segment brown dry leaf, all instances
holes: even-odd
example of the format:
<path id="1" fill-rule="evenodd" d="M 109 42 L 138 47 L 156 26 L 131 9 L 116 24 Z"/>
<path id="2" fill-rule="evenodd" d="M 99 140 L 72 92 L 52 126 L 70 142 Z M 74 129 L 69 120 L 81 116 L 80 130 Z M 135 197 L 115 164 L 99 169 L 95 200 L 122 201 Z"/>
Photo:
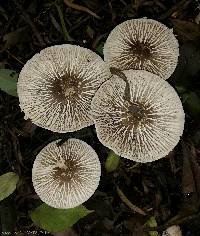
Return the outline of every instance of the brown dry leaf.
<path id="1" fill-rule="evenodd" d="M 182 143 L 183 159 L 183 163 L 182 180 L 182 191 L 185 196 L 187 196 L 189 194 L 196 192 L 195 182 L 194 178 L 191 164 L 191 160 L 189 160 L 190 156 L 190 154 L 187 146 L 186 143 Z"/>
<path id="2" fill-rule="evenodd" d="M 191 159 L 190 158 L 191 162 L 191 163 L 193 171 L 194 177 L 196 188 L 196 190 L 198 194 L 199 197 L 200 195 L 200 166 L 197 160 L 197 155 L 195 147 L 192 144 L 190 147 L 191 151 L 190 149 Z"/>
<path id="3" fill-rule="evenodd" d="M 192 2 L 194 0 L 182 0 L 178 1 L 176 4 L 175 3 L 172 7 L 159 17 L 159 20 L 163 20 L 171 16 L 176 17 L 177 17 L 183 14 L 184 13 L 182 13 L 185 8 L 186 10 L 189 5 L 191 1 Z"/>
<path id="4" fill-rule="evenodd" d="M 200 196 L 200 188 L 199 184 L 200 180 L 200 167 L 194 154 L 195 153 L 191 151 L 193 147 L 184 142 L 182 142 L 183 159 L 183 163 L 182 184 L 182 191 L 185 197 L 183 202 L 182 205 L 179 215 L 191 214 L 195 213 L 198 209 L 200 205 L 199 194 Z"/>
<path id="5" fill-rule="evenodd" d="M 166 227 L 170 226 L 174 224 L 180 224 L 189 220 L 190 220 L 196 216 L 200 206 L 200 197 L 199 199 L 200 193 L 200 167 L 197 161 L 197 158 L 194 147 L 183 141 L 182 140 L 183 161 L 182 182 L 182 191 L 184 195 L 184 196 L 180 209 L 179 213 L 168 221 L 165 225 Z"/>
<path id="6" fill-rule="evenodd" d="M 175 163 L 175 158 L 174 160 L 175 156 L 175 152 L 173 149 L 166 157 L 166 159 L 167 157 L 170 163 L 171 172 L 175 175 L 177 170 Z"/>
<path id="7" fill-rule="evenodd" d="M 190 146 L 183 142 L 182 145 L 184 161 L 183 166 L 183 177 L 182 181 L 183 185 L 183 193 L 186 194 L 190 193 L 195 192 L 199 195 L 200 195 L 200 166 L 197 161 L 197 157 L 195 147 L 192 145 L 190 145 Z"/>
<path id="8" fill-rule="evenodd" d="M 35 131 L 35 130 L 37 127 L 36 125 L 32 123 L 30 119 L 26 120 L 23 120 L 22 125 L 22 134 L 24 137 L 28 137 L 33 135 Z"/>
<path id="9" fill-rule="evenodd" d="M 186 21 L 185 20 L 173 19 L 171 21 L 173 25 L 174 33 L 178 35 L 183 41 L 193 41 L 200 37 L 200 25 L 196 24 L 192 22 Z"/>

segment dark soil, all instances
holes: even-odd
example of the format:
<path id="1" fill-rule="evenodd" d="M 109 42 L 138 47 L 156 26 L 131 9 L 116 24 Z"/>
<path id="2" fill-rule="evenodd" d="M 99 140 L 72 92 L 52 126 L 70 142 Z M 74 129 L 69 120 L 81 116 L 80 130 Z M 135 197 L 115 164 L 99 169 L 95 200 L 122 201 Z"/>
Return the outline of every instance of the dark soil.
<path id="1" fill-rule="evenodd" d="M 149 235 L 149 226 L 147 222 L 150 216 L 154 216 L 159 226 L 155 229 L 160 233 L 170 225 L 180 225 L 184 236 L 200 236 L 200 136 L 200 27 L 196 22 L 200 7 L 200 2 L 195 0 L 75 0 L 74 2 L 89 9 L 101 18 L 95 17 L 88 13 L 68 7 L 63 1 L 39 0 L 0 0 L 0 67 L 20 71 L 27 60 L 42 49 L 51 45 L 67 43 L 75 44 L 89 48 L 102 56 L 102 47 L 110 31 L 118 24 L 128 19 L 144 17 L 155 19 L 173 28 L 180 44 L 180 53 L 179 64 L 175 72 L 169 81 L 179 94 L 182 100 L 186 114 L 186 121 L 184 134 L 181 140 L 174 150 L 166 157 L 153 163 L 136 165 L 131 161 L 121 158 L 119 167 L 115 172 L 107 173 L 104 166 L 109 150 L 98 141 L 93 125 L 78 132 L 66 134 L 56 134 L 41 128 L 37 127 L 30 122 L 23 119 L 23 114 L 20 110 L 18 99 L 0 91 L 0 175 L 10 171 L 16 172 L 20 177 L 20 185 L 14 193 L 0 203 L 1 231 L 18 232 L 12 235 L 46 235 L 43 231 L 34 225 L 29 216 L 29 211 L 42 203 L 34 191 L 31 179 L 31 170 L 36 154 L 49 142 L 56 139 L 74 137 L 84 140 L 96 150 L 102 164 L 102 174 L 100 184 L 95 194 L 84 204 L 87 208 L 96 210 L 73 226 L 74 231 L 68 231 L 61 235 L 99 236 L 120 235 Z M 136 213 L 125 204 L 120 197 L 117 188 L 119 188 L 132 203 L 146 212 L 146 216 Z"/>

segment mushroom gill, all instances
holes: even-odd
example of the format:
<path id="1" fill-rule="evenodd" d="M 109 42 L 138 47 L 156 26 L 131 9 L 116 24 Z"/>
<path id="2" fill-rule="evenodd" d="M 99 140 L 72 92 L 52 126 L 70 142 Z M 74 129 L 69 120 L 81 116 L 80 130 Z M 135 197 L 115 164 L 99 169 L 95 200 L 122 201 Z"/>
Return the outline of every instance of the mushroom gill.
<path id="1" fill-rule="evenodd" d="M 128 70 L 123 72 L 127 79 L 130 89 L 130 98 L 124 95 L 127 87 L 123 79 L 116 75 L 102 85 L 95 95 L 92 101 L 92 111 L 94 116 L 95 126 L 97 131 L 97 135 L 100 141 L 119 155 L 126 158 L 139 162 L 150 162 L 161 158 L 165 156 L 175 147 L 179 140 L 184 128 L 184 113 L 180 99 L 174 89 L 165 81 L 159 77 L 149 72 L 134 70 Z"/>
<path id="2" fill-rule="evenodd" d="M 54 141 L 49 144 L 40 151 L 35 160 L 32 171 L 32 179 L 34 188 L 36 192 L 43 202 L 53 207 L 58 208 L 72 208 L 81 204 L 90 198 L 93 194 L 98 186 L 100 178 L 101 170 L 100 163 L 97 155 L 93 148 L 86 143 L 80 140 L 72 138 L 68 140 L 63 144 L 59 147 L 58 144 L 59 140 Z"/>
<path id="3" fill-rule="evenodd" d="M 34 124 L 52 131 L 61 133 L 68 132 L 72 132 L 93 124 L 90 107 L 92 98 L 99 87 L 104 82 L 110 77 L 110 72 L 108 68 L 101 58 L 91 50 L 74 45 L 58 45 L 47 48 L 32 57 L 25 65 L 20 73 L 17 87 L 21 109 L 25 114 L 25 118 L 29 118 Z"/>
<path id="4" fill-rule="evenodd" d="M 160 22 L 150 19 L 143 18 L 141 19 L 136 19 L 128 20 L 116 26 L 111 32 L 108 37 L 104 46 L 104 59 L 111 67 L 115 67 L 121 70 L 135 69 L 136 70 L 145 70 L 153 73 L 159 76 L 164 79 L 168 79 L 174 71 L 177 65 L 178 58 L 179 54 L 179 47 L 178 42 L 173 33 L 173 30 L 168 28 Z"/>

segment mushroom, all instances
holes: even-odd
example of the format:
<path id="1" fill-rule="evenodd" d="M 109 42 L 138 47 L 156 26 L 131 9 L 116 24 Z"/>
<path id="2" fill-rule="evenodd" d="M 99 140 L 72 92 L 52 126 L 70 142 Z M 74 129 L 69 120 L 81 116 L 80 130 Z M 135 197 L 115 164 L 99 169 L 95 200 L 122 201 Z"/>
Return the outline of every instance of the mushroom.
<path id="1" fill-rule="evenodd" d="M 145 70 L 153 73 L 159 76 L 164 79 L 168 79 L 174 71 L 177 65 L 178 58 L 179 54 L 179 47 L 178 42 L 173 33 L 173 30 L 168 28 L 164 25 L 157 21 L 150 19 L 143 18 L 137 19 L 128 20 L 116 26 L 111 32 L 108 37 L 104 46 L 104 59 L 111 67 L 115 67 L 121 70 L 135 69 L 136 70 Z"/>
<path id="2" fill-rule="evenodd" d="M 180 227 L 176 225 L 172 225 L 174 226 L 171 226 L 164 231 L 162 235 L 163 236 L 182 236 L 182 233 Z"/>
<path id="3" fill-rule="evenodd" d="M 36 192 L 43 202 L 55 208 L 72 208 L 81 204 L 90 198 L 93 194 L 98 186 L 101 173 L 100 163 L 97 155 L 93 148 L 83 141 L 73 138 L 67 140 L 63 145 L 58 146 L 59 139 L 50 143 L 40 151 L 35 160 L 32 171 L 32 180 L 34 188 Z"/>
<path id="4" fill-rule="evenodd" d="M 180 99 L 174 89 L 167 82 L 156 75 L 146 71 L 132 70 L 125 70 L 122 77 L 118 72 L 109 80 L 104 83 L 99 89 L 92 100 L 92 109 L 98 138 L 104 145 L 111 149 L 117 154 L 123 157 L 139 162 L 152 162 L 165 156 L 175 147 L 179 140 L 184 128 L 184 113 Z"/>
<path id="5" fill-rule="evenodd" d="M 68 132 L 72 132 L 93 124 L 90 107 L 92 98 L 94 94 L 101 84 L 109 78 L 110 72 L 104 61 L 95 53 L 88 49 L 79 46 L 66 44 L 64 45 L 58 45 L 46 48 L 39 53 L 35 54 L 25 65 L 20 73 L 17 88 L 21 108 L 25 115 L 25 119 L 30 119 L 34 124 L 52 131 L 61 133 Z"/>

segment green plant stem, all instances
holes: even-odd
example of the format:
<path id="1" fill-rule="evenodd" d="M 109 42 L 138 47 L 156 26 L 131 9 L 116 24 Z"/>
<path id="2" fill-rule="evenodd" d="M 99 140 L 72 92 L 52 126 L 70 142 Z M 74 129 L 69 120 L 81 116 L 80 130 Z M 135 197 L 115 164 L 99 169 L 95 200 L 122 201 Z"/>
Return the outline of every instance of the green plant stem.
<path id="1" fill-rule="evenodd" d="M 61 9 L 59 5 L 56 4 L 56 6 L 59 16 L 61 24 L 64 37 L 65 41 L 71 40 L 70 39 L 69 34 L 66 27 L 63 14 Z"/>

